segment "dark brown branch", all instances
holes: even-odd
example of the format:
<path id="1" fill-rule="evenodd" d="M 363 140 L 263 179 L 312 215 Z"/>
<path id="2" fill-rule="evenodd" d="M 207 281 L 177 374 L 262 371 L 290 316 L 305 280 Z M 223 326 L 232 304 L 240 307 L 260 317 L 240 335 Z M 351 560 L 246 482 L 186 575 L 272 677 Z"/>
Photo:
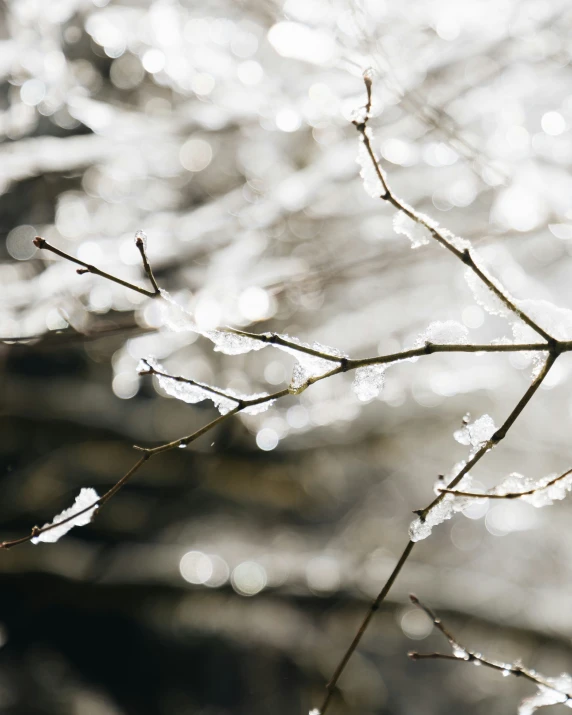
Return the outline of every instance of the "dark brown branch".
<path id="1" fill-rule="evenodd" d="M 48 243 L 44 238 L 38 236 L 34 240 L 34 244 L 37 248 L 49 251 L 57 255 L 83 267 L 77 271 L 79 274 L 91 273 L 107 279 L 146 296 L 153 298 L 158 296 L 160 292 L 149 291 L 141 287 L 114 276 L 103 271 L 98 268 L 64 252 Z M 154 288 L 157 286 L 154 282 Z"/>
<path id="2" fill-rule="evenodd" d="M 456 496 L 463 497 L 481 499 L 516 499 L 525 496 L 529 496 L 545 490 L 569 476 L 572 472 L 571 468 L 543 485 L 532 488 L 526 491 L 516 492 L 510 492 L 503 494 L 487 492 L 482 494 L 471 492 L 458 491 L 454 489 L 444 488 L 438 490 L 443 494 L 452 494 Z"/>
<path id="3" fill-rule="evenodd" d="M 245 408 L 274 400 L 291 394 L 287 388 L 268 395 L 251 399 L 243 399 L 236 407 L 225 414 L 219 416 L 190 435 L 159 446 L 155 448 L 134 447 L 144 453 L 143 455 L 123 477 L 101 497 L 88 507 L 57 523 L 40 528 L 35 526 L 28 535 L 14 540 L 0 542 L 0 549 L 6 550 L 30 541 L 41 534 L 64 524 L 91 510 L 95 507 L 99 507 L 108 501 L 122 488 L 143 465 L 147 460 L 161 453 L 181 447 L 185 447 Z M 339 367 L 334 370 L 316 378 L 310 378 L 301 389 L 305 389 L 315 382 L 341 372 L 341 368 Z"/>
<path id="4" fill-rule="evenodd" d="M 484 455 L 498 444 L 505 436 L 523 410 L 539 388 L 547 374 L 557 358 L 557 355 L 550 354 L 547 359 L 543 368 L 499 429 L 494 433 L 490 439 L 485 442 L 446 487 L 446 489 L 453 489 L 462 479 L 477 463 Z M 421 519 L 424 520 L 431 509 L 435 507 L 444 497 L 444 492 L 433 500 L 429 506 L 418 512 Z"/>
<path id="5" fill-rule="evenodd" d="M 354 651 L 357 647 L 375 613 L 386 597 L 390 589 L 410 555 L 416 542 L 410 540 L 407 545 L 394 569 L 380 592 L 371 604 L 357 632 L 335 670 L 334 674 L 326 687 L 326 694 L 319 710 L 320 715 L 324 715 L 329 706 L 334 691 L 338 681 Z M 543 369 L 528 389 L 499 430 L 482 446 L 468 463 L 450 483 L 447 488 L 453 488 L 463 477 L 491 448 L 501 440 L 536 392 L 556 359 L 555 355 L 549 355 Z M 426 508 L 417 512 L 423 520 L 430 510 L 445 497 L 442 493 Z"/>
<path id="6" fill-rule="evenodd" d="M 140 235 L 136 235 L 135 243 L 141 255 L 142 260 L 144 269 L 147 276 L 153 287 L 155 295 L 160 295 L 160 289 L 157 283 L 155 278 L 146 253 L 146 248 L 144 239 Z"/>

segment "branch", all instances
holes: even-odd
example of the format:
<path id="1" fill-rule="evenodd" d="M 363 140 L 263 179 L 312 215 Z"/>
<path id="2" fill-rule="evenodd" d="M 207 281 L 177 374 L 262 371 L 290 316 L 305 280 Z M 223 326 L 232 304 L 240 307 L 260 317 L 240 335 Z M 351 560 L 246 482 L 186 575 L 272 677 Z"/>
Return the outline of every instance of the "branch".
<path id="1" fill-rule="evenodd" d="M 324 715 L 328 708 L 338 681 L 354 651 L 357 647 L 375 613 L 383 602 L 410 555 L 416 542 L 409 540 L 402 554 L 392 572 L 378 595 L 371 604 L 356 634 L 343 655 L 331 679 L 326 686 L 326 692 L 319 711 L 320 715 Z M 447 488 L 453 488 L 474 465 L 493 447 L 503 438 L 540 386 L 557 357 L 557 355 L 551 353 L 548 358 L 542 370 L 500 428 L 495 433 L 477 452 L 467 464 L 452 481 L 448 484 Z M 421 519 L 425 518 L 429 511 L 445 497 L 442 493 L 426 508 L 417 512 Z"/>
<path id="2" fill-rule="evenodd" d="M 453 652 L 452 654 L 435 653 L 425 653 L 409 652 L 409 657 L 414 660 L 429 659 L 441 659 L 471 662 L 482 665 L 494 670 L 502 672 L 506 676 L 511 675 L 524 678 L 537 685 L 550 690 L 562 696 L 564 703 L 572 698 L 571 694 L 560 690 L 533 671 L 527 669 L 516 663 L 505 663 L 492 660 L 463 646 L 433 611 L 422 603 L 415 595 L 411 594 L 410 598 L 411 602 L 425 612 L 432 621 L 434 626 L 447 638 Z"/>
<path id="3" fill-rule="evenodd" d="M 455 496 L 482 499 L 516 499 L 525 496 L 529 496 L 547 489 L 567 477 L 572 473 L 572 467 L 560 475 L 554 478 L 545 484 L 535 487 L 525 491 L 517 492 L 509 492 L 504 494 L 496 493 L 489 491 L 482 494 L 460 491 L 454 489 L 444 488 L 438 490 L 445 494 L 452 494 Z"/>
<path id="4" fill-rule="evenodd" d="M 458 473 L 445 489 L 453 489 L 462 479 L 480 460 L 485 454 L 496 446 L 506 435 L 518 417 L 532 398 L 542 383 L 558 356 L 550 353 L 543 368 L 499 429 L 481 446 L 475 454 Z M 442 493 L 434 499 L 429 506 L 417 512 L 422 520 L 425 519 L 429 511 L 442 501 L 446 494 Z"/>
<path id="5" fill-rule="evenodd" d="M 188 384 L 210 393 L 233 401 L 237 403 L 237 406 L 240 406 L 246 401 L 236 396 L 205 384 L 191 379 L 180 376 L 175 376 L 157 369 L 146 359 L 140 360 L 147 366 L 147 370 L 140 370 L 139 375 L 156 375 L 164 377 L 173 381 Z"/>
<path id="6" fill-rule="evenodd" d="M 0 549 L 6 550 L 30 541 L 41 534 L 66 523 L 91 510 L 95 507 L 100 507 L 111 499 L 135 474 L 149 459 L 165 452 L 178 448 L 187 446 L 220 424 L 239 412 L 249 407 L 281 398 L 292 393 L 286 388 L 271 394 L 251 399 L 240 399 L 236 407 L 228 412 L 219 416 L 191 434 L 173 441 L 154 448 L 150 448 L 135 446 L 134 448 L 143 452 L 143 455 L 123 477 L 101 497 L 89 506 L 66 519 L 42 528 L 34 526 L 28 535 L 14 540 L 0 542 Z M 301 392 L 316 382 L 341 372 L 341 366 L 321 376 L 309 378 L 297 392 Z M 236 400 L 235 398 L 225 394 L 224 396 Z M 98 513 L 99 509 L 94 513 L 94 517 Z"/>
<path id="7" fill-rule="evenodd" d="M 103 271 L 98 268 L 64 252 L 48 243 L 44 238 L 38 236 L 33 241 L 35 246 L 40 249 L 47 250 L 74 263 L 84 267 L 77 270 L 78 274 L 91 273 L 100 276 L 146 296 L 153 298 L 158 296 L 159 292 L 154 277 L 152 280 L 154 291 L 149 291 Z M 144 260 L 144 266 L 148 276 L 152 277 L 150 266 L 147 272 L 148 263 L 145 255 Z M 139 248 L 140 252 L 144 255 L 144 249 Z"/>
<path id="8" fill-rule="evenodd" d="M 141 231 L 138 231 L 135 236 L 135 243 L 141 255 L 144 269 L 147 276 L 153 287 L 155 296 L 160 294 L 160 290 L 147 257 L 146 250 L 146 242 L 147 238 L 145 233 Z"/>
<path id="9" fill-rule="evenodd" d="M 456 246 L 447 236 L 445 231 L 439 230 L 437 226 L 406 204 L 403 200 L 393 193 L 372 147 L 367 125 L 371 117 L 371 77 L 363 75 L 367 94 L 367 101 L 362 121 L 355 119 L 353 123 L 359 133 L 379 179 L 385 192 L 379 198 L 390 203 L 397 209 L 401 211 L 412 220 L 425 227 L 436 240 L 459 259 L 475 273 L 479 278 L 504 304 L 509 310 L 515 314 L 552 346 L 557 341 L 523 311 L 515 303 L 497 284 L 478 267 L 468 247 L 462 249 Z"/>

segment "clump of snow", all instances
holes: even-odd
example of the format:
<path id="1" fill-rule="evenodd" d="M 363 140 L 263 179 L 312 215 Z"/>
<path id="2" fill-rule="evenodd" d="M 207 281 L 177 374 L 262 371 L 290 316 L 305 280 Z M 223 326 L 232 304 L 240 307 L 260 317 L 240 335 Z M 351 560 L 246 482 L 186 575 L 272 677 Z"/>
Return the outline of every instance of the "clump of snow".
<path id="1" fill-rule="evenodd" d="M 295 356 L 297 361 L 294 367 L 291 380 L 290 387 L 293 391 L 299 390 L 305 386 L 310 379 L 320 377 L 334 370 L 339 364 L 341 358 L 347 357 L 347 355 L 333 347 L 325 346 L 319 343 L 315 342 L 311 345 L 307 343 L 303 343 L 297 338 L 286 335 L 279 335 L 282 339 L 294 344 L 294 346 L 282 345 L 279 343 L 272 343 L 274 347 Z M 317 356 L 295 349 L 296 345 L 314 350 L 328 356 L 327 358 Z"/>
<path id="2" fill-rule="evenodd" d="M 61 524 L 31 539 L 32 543 L 36 544 L 40 542 L 55 543 L 70 530 L 76 526 L 81 526 L 89 524 L 97 507 L 97 503 L 99 496 L 93 488 L 82 488 L 73 505 L 56 516 L 54 518 L 51 524 L 46 524 L 41 528 L 45 528 L 54 524 Z M 89 508 L 92 504 L 94 508 Z"/>
<path id="3" fill-rule="evenodd" d="M 465 273 L 465 278 L 468 285 L 477 304 L 490 314 L 505 317 L 511 314 L 511 310 L 508 307 L 481 279 L 478 275 L 468 268 Z M 478 267 L 487 277 L 490 281 L 499 287 L 497 282 L 490 276 L 484 266 L 479 263 Z M 513 300 L 506 290 L 502 289 L 504 294 L 510 299 Z M 476 256 L 472 254 L 474 261 Z"/>
<path id="4" fill-rule="evenodd" d="M 487 493 L 492 494 L 502 495 L 514 493 L 519 493 L 534 490 L 535 493 L 524 495 L 520 498 L 535 507 L 540 507 L 552 505 L 554 501 L 563 500 L 566 496 L 568 492 L 572 491 L 572 473 L 565 476 L 549 486 L 548 485 L 555 479 L 557 475 L 552 474 L 535 481 L 534 479 L 522 475 L 518 473 L 512 473 L 499 484 Z"/>
<path id="5" fill-rule="evenodd" d="M 525 299 L 517 301 L 517 307 L 527 314 L 530 318 L 552 336 L 558 340 L 572 340 L 572 310 L 560 307 L 546 300 L 537 300 Z"/>
<path id="6" fill-rule="evenodd" d="M 453 655 L 457 658 L 464 660 L 469 660 L 469 654 L 463 647 L 458 644 L 453 642 L 451 645 Z"/>
<path id="7" fill-rule="evenodd" d="M 268 346 L 267 342 L 236 334 L 231 331 L 221 330 L 202 330 L 196 323 L 192 315 L 173 299 L 167 291 L 161 290 L 161 296 L 165 299 L 163 315 L 164 321 L 168 328 L 175 332 L 193 332 L 201 335 L 211 340 L 215 345 L 215 350 L 228 355 L 237 355 L 263 349 Z"/>
<path id="8" fill-rule="evenodd" d="M 456 321 L 449 320 L 447 321 L 436 321 L 431 323 L 417 339 L 415 345 L 420 346 L 426 343 L 460 345 L 468 344 L 469 340 L 469 331 L 465 326 Z"/>
<path id="9" fill-rule="evenodd" d="M 215 345 L 215 351 L 223 353 L 227 355 L 236 355 L 248 353 L 248 352 L 260 350 L 266 347 L 268 343 L 263 341 L 236 334 L 231 331 L 219 330 L 210 330 L 200 333 L 204 336 L 211 340 Z"/>
<path id="10" fill-rule="evenodd" d="M 359 400 L 366 402 L 371 400 L 378 396 L 384 385 L 386 365 L 371 365 L 356 369 L 353 385 L 353 389 Z"/>
<path id="11" fill-rule="evenodd" d="M 519 706 L 518 715 L 532 715 L 538 708 L 558 704 L 564 704 L 567 708 L 572 708 L 572 677 L 567 673 L 563 673 L 559 676 L 555 678 L 547 678 L 536 673 L 533 674 L 540 677 L 552 687 L 538 684 L 538 692 L 534 695 L 524 699 Z"/>
<path id="12" fill-rule="evenodd" d="M 472 423 L 466 423 L 461 429 L 454 432 L 454 439 L 462 445 L 471 446 L 473 451 L 477 450 L 492 437 L 496 430 L 494 420 L 487 413 L 477 419 Z"/>
<path id="13" fill-rule="evenodd" d="M 401 210 L 395 214 L 393 221 L 393 227 L 396 233 L 404 235 L 411 241 L 411 247 L 416 248 L 429 243 L 431 236 L 429 229 L 421 222 L 413 219 Z M 430 223 L 429 217 L 424 217 L 420 214 L 415 214 L 420 218 L 426 219 Z"/>
<path id="14" fill-rule="evenodd" d="M 410 525 L 409 534 L 411 541 L 416 542 L 428 538 L 432 532 L 432 528 L 451 518 L 456 513 L 463 511 L 466 507 L 471 506 L 474 500 L 469 497 L 457 497 L 451 494 L 444 494 L 442 499 L 428 512 L 424 520 L 419 517 L 414 520 Z M 470 475 L 466 473 L 455 488 L 461 491 L 471 491 L 472 479 Z M 465 465 L 465 461 L 456 465 L 453 471 L 458 474 Z M 443 487 L 443 482 L 439 479 L 439 487 Z M 453 477 L 447 480 L 449 483 Z"/>
<path id="15" fill-rule="evenodd" d="M 166 375 L 155 374 L 161 388 L 168 394 L 175 398 L 190 404 L 195 404 L 204 400 L 211 400 L 222 416 L 237 407 L 240 401 L 250 401 L 266 397 L 269 393 L 258 393 L 250 395 L 242 395 L 231 390 L 222 391 L 201 382 L 179 380 L 174 376 L 169 376 L 167 372 L 155 359 L 150 358 L 139 363 L 139 371 L 144 372 L 151 368 Z M 267 410 L 276 400 L 269 400 L 257 404 L 245 407 L 242 412 L 252 415 L 259 414 Z"/>

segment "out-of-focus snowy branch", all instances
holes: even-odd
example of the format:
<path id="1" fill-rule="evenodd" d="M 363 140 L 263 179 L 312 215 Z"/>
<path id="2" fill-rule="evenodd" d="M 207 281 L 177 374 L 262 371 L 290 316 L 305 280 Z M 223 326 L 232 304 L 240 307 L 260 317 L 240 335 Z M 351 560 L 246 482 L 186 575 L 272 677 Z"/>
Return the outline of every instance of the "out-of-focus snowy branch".
<path id="1" fill-rule="evenodd" d="M 437 659 L 460 661 L 478 666 L 484 666 L 490 669 L 501 672 L 504 677 L 512 676 L 524 678 L 538 686 L 538 692 L 534 695 L 523 700 L 518 711 L 519 715 L 530 715 L 539 707 L 557 704 L 564 704 L 568 707 L 572 707 L 572 677 L 565 672 L 556 678 L 548 678 L 533 670 L 526 668 L 518 662 L 509 663 L 492 660 L 478 652 L 474 651 L 463 646 L 432 609 L 423 604 L 413 593 L 410 597 L 411 602 L 425 612 L 432 622 L 434 627 L 440 631 L 448 641 L 451 648 L 451 654 L 437 652 L 427 653 L 409 652 L 409 656 L 412 660 Z"/>

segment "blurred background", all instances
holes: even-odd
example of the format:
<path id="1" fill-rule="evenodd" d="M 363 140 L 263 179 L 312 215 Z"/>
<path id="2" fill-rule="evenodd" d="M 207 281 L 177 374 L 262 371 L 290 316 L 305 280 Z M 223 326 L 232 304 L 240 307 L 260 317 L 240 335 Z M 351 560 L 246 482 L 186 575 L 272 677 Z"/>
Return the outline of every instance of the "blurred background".
<path id="1" fill-rule="evenodd" d="M 137 459 L 132 444 L 155 445 L 189 434 L 217 415 L 209 402 L 191 406 L 170 398 L 135 370 L 140 358 L 154 355 L 175 373 L 242 392 L 279 390 L 290 382 L 293 357 L 270 349 L 231 358 L 212 351 L 212 343 L 193 333 L 171 333 L 156 302 L 92 275 L 78 275 L 71 264 L 32 246 L 36 233 L 72 255 L 131 281 L 146 284 L 132 236 L 144 229 L 156 278 L 206 329 L 228 324 L 255 331 L 273 330 L 335 347 L 357 358 L 409 347 L 432 320 L 462 322 L 476 343 L 512 335 L 508 321 L 483 312 L 465 282 L 463 265 L 435 244 L 417 249 L 392 230 L 393 210 L 365 193 L 355 160 L 358 143 L 349 115 L 365 101 L 361 72 L 374 68 L 374 143 L 398 195 L 472 242 L 513 295 L 571 306 L 572 234 L 571 5 L 537 0 L 312 0 L 154 0 L 5 0 L 0 3 L 0 425 L 0 539 L 20 537 L 70 505 L 83 486 L 105 492 Z M 190 447 L 155 458 L 87 525 L 54 544 L 26 545 L 0 554 L 0 712 L 12 715 L 213 715 L 306 712 L 319 704 L 325 683 L 405 545 L 412 510 L 430 503 L 437 474 L 448 473 L 468 452 L 452 438 L 464 415 L 490 414 L 500 425 L 531 381 L 527 355 L 438 355 L 390 367 L 380 398 L 362 403 L 351 389 L 352 375 L 335 376 L 259 415 L 234 417 Z M 331 713 L 511 713 L 532 686 L 460 663 L 408 661 L 408 650 L 448 649 L 406 597 L 411 590 L 446 617 L 461 641 L 493 658 L 517 659 L 551 677 L 572 669 L 570 504 L 563 501 L 546 510 L 510 501 L 477 506 L 440 526 L 415 551 L 342 678 Z M 502 445 L 480 463 L 473 475 L 483 487 L 493 486 L 513 470 L 536 478 L 570 468 L 571 359 L 564 355 Z"/>

